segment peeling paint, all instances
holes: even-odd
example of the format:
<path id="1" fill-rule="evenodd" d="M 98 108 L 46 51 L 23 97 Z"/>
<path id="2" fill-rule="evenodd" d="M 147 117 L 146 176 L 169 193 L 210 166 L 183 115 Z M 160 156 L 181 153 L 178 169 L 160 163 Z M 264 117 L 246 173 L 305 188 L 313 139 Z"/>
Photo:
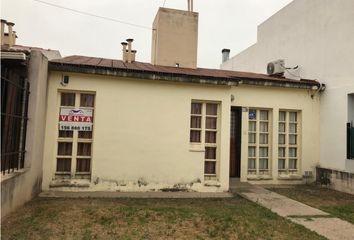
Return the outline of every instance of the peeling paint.
<path id="1" fill-rule="evenodd" d="M 105 191 L 128 192 L 196 192 L 224 192 L 220 187 L 220 183 L 216 181 L 211 181 L 205 182 L 198 178 L 194 179 L 190 181 L 182 182 L 172 184 L 166 183 L 149 182 L 144 178 L 140 178 L 136 180 L 129 181 L 123 180 L 105 179 L 97 177 L 94 177 L 95 180 L 91 181 L 87 179 L 64 179 L 52 181 L 50 184 L 50 189 L 58 191 Z"/>
<path id="2" fill-rule="evenodd" d="M 139 187 L 143 186 L 147 186 L 148 184 L 148 182 L 143 178 L 139 178 L 137 184 L 138 182 Z"/>

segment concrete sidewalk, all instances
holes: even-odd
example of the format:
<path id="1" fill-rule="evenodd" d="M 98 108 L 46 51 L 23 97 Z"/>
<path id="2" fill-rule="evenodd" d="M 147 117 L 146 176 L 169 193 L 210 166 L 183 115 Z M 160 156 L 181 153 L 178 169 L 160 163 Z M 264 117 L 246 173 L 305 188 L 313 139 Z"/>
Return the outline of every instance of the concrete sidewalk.
<path id="1" fill-rule="evenodd" d="M 281 195 L 265 189 L 259 186 L 253 185 L 247 183 L 238 188 L 233 188 L 232 191 L 246 198 L 247 199 L 267 208 L 281 216 L 286 218 L 293 222 L 301 225 L 331 240 L 354 240 L 354 225 L 338 218 L 332 217 L 327 213 Z"/>
<path id="2" fill-rule="evenodd" d="M 83 191 L 76 192 L 60 191 L 46 191 L 39 194 L 40 197 L 59 198 L 232 198 L 234 194 L 225 192 L 215 193 L 188 192 L 119 192 L 97 191 L 93 192 Z"/>

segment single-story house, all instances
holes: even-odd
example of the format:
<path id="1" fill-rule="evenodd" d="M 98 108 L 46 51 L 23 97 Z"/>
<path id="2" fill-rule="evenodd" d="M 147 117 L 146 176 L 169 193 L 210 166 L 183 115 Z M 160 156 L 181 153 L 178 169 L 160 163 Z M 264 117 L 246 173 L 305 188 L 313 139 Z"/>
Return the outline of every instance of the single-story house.
<path id="1" fill-rule="evenodd" d="M 228 191 L 230 177 L 236 177 L 243 181 L 250 181 L 254 183 L 300 183 L 313 172 L 319 160 L 319 107 L 320 83 L 313 80 L 293 80 L 280 77 L 251 73 L 210 69 L 161 66 L 134 61 L 130 62 L 118 60 L 79 56 L 70 56 L 61 59 L 49 61 L 49 65 L 43 170 L 42 190 L 77 190 L 94 191 L 101 190 L 124 191 L 153 191 L 176 190 L 209 191 Z"/>

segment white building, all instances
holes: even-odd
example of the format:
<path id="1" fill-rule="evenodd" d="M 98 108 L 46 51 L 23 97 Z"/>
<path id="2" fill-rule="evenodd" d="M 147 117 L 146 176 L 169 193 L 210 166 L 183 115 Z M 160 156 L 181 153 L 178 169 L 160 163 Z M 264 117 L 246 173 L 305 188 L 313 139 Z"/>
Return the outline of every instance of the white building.
<path id="1" fill-rule="evenodd" d="M 354 79 L 352 75 L 354 64 L 354 0 L 295 0 L 258 26 L 258 38 L 256 43 L 222 64 L 221 69 L 267 73 L 267 63 L 279 59 L 285 59 L 285 67 L 290 68 L 300 66 L 295 70 L 285 69 L 285 76 L 292 78 L 298 77 L 318 80 L 326 84 L 326 91 L 322 94 L 321 101 L 320 130 L 320 158 L 319 167 L 328 169 L 332 176 L 332 181 L 335 187 L 347 191 L 354 191 L 353 181 L 354 177 L 354 160 L 352 155 L 348 153 L 353 146 L 353 142 L 347 141 L 347 124 L 353 127 L 354 115 Z M 345 184 L 338 184 L 344 180 Z M 338 183 L 337 179 L 342 179 Z"/>

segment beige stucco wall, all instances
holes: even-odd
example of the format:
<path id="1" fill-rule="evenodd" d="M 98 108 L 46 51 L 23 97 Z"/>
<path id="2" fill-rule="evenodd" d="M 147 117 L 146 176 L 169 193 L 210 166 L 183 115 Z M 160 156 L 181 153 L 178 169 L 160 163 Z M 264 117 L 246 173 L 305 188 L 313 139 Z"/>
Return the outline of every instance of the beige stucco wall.
<path id="1" fill-rule="evenodd" d="M 183 83 L 176 83 L 95 75 L 67 73 L 70 77 L 70 82 L 65 88 L 60 84 L 62 73 L 56 72 L 51 72 L 49 77 L 47 123 L 46 127 L 43 186 L 43 190 L 97 191 L 101 190 L 124 191 L 157 191 L 162 189 L 183 186 L 195 191 L 227 191 L 229 186 L 229 163 L 230 111 L 231 105 L 240 106 L 272 109 L 274 115 L 280 109 L 300 110 L 303 124 L 301 165 L 300 171 L 313 170 L 318 160 L 319 149 L 318 142 L 318 116 L 319 108 L 317 95 L 312 99 L 308 90 L 246 86 L 241 85 L 237 87 Z M 72 187 L 68 188 L 49 188 L 55 176 L 56 160 L 56 148 L 59 107 L 59 91 L 87 91 L 96 93 L 94 121 L 92 167 L 92 175 L 89 188 Z M 217 173 L 219 181 L 204 181 L 204 157 L 203 146 L 191 148 L 189 141 L 190 117 L 190 106 L 192 100 L 214 101 L 219 102 L 221 106 L 218 143 L 220 151 Z M 242 180 L 247 181 L 247 144 L 242 144 Z M 273 171 L 274 181 L 267 181 L 278 183 L 276 166 L 277 160 L 277 148 L 273 147 Z M 243 124 L 242 135 L 242 142 L 247 143 L 247 132 L 248 124 Z M 248 112 L 243 112 L 244 123 L 248 118 Z M 273 140 L 273 144 L 277 143 L 277 137 L 275 133 Z M 231 103 L 231 94 L 235 96 L 235 100 Z M 277 127 L 276 117 L 272 124 Z"/>
<path id="2" fill-rule="evenodd" d="M 44 170 L 43 189 L 48 189 L 55 172 L 56 162 L 55 158 L 56 150 L 57 126 L 59 97 L 58 90 L 92 91 L 96 93 L 94 121 L 92 167 L 92 182 L 99 182 L 91 185 L 92 189 L 132 190 L 136 191 L 143 190 L 160 189 L 177 185 L 192 184 L 194 189 L 200 191 L 223 191 L 228 189 L 228 169 L 229 155 L 228 151 L 229 131 L 225 126 L 229 126 L 230 103 L 227 87 L 193 85 L 141 80 L 77 74 L 69 74 L 70 82 L 67 87 L 60 86 L 61 74 L 52 71 L 49 80 L 48 109 L 46 131 L 46 150 L 44 160 Z M 192 151 L 189 141 L 190 115 L 191 99 L 221 102 L 221 132 L 219 142 L 221 147 L 219 177 L 221 187 L 211 188 L 204 188 L 204 151 Z M 147 186 L 138 186 L 139 182 L 147 183 Z"/>
<path id="3" fill-rule="evenodd" d="M 153 23 L 152 40 L 152 46 L 151 63 L 156 65 L 169 66 L 175 66 L 177 62 L 181 68 L 197 68 L 197 62 L 198 26 L 198 13 L 166 8 L 160 8 Z"/>
<path id="4" fill-rule="evenodd" d="M 28 72 L 28 78 L 30 85 L 30 91 L 28 109 L 28 115 L 26 143 L 25 166 L 23 170 L 3 176 L 1 178 L 1 217 L 3 217 L 34 197 L 41 191 L 42 171 L 42 167 L 44 140 L 46 99 L 47 77 L 47 73 L 48 59 L 39 51 L 31 51 Z"/>

